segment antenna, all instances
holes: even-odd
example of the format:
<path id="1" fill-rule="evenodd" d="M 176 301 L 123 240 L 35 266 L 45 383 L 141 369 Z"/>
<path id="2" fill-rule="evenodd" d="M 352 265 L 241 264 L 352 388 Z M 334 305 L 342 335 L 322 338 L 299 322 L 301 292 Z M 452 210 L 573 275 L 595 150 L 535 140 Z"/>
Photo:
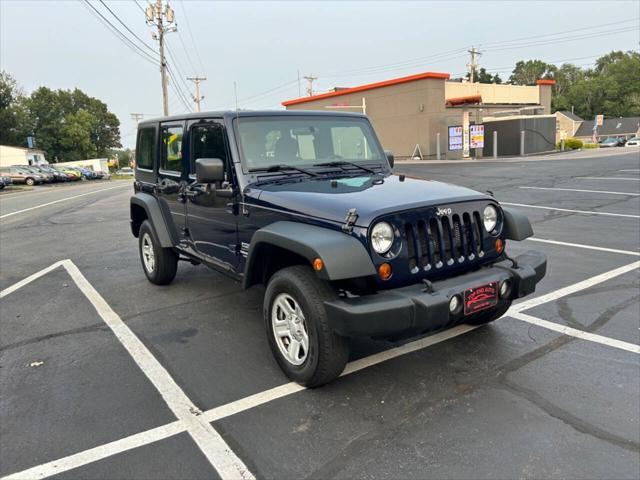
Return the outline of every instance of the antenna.
<path id="1" fill-rule="evenodd" d="M 239 109 L 238 106 L 238 101 L 237 88 L 237 84 L 235 80 L 234 83 L 234 89 L 235 101 L 236 111 L 237 113 Z"/>

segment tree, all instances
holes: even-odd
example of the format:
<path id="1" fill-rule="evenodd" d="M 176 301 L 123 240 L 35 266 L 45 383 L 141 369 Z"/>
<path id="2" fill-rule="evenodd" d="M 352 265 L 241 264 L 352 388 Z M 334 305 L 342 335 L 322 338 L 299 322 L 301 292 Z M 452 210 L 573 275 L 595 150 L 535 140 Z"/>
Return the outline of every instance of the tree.
<path id="1" fill-rule="evenodd" d="M 498 74 L 492 76 L 491 73 L 487 72 L 485 68 L 482 67 L 474 72 L 474 81 L 478 83 L 483 83 L 492 84 L 490 83 L 501 84 L 502 80 Z M 470 75 L 468 72 L 466 75 L 466 79 L 470 82 Z"/>
<path id="2" fill-rule="evenodd" d="M 26 133 L 23 128 L 25 121 L 25 114 L 23 106 L 23 101 L 24 97 L 22 91 L 13 77 L 4 71 L 0 71 L 0 144 L 9 145 L 21 145 L 26 144 Z"/>
<path id="3" fill-rule="evenodd" d="M 106 104 L 96 98 L 90 97 L 79 89 L 54 91 L 46 87 L 39 87 L 24 102 L 27 118 L 26 129 L 33 134 L 38 143 L 38 147 L 46 151 L 49 157 L 58 161 L 83 159 L 97 157 L 105 157 L 111 148 L 120 147 L 119 121 L 115 115 L 108 111 Z"/>
<path id="4" fill-rule="evenodd" d="M 552 78 L 556 69 L 555 65 L 548 64 L 540 60 L 529 60 L 527 61 L 518 61 L 509 79 L 509 83 L 517 85 L 535 85 L 538 79 L 547 78 Z"/>

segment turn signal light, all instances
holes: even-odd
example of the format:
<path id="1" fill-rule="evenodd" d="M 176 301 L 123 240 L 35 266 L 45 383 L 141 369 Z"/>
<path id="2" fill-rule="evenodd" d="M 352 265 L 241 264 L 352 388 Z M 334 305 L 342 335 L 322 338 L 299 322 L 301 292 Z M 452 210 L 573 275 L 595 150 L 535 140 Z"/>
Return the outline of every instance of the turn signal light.
<path id="1" fill-rule="evenodd" d="M 315 258 L 313 262 L 313 267 L 315 271 L 321 271 L 324 267 L 324 262 L 319 258 Z"/>
<path id="2" fill-rule="evenodd" d="M 504 248 L 504 244 L 502 240 L 500 239 L 496 239 L 495 244 L 495 249 L 498 254 L 501 254 Z"/>
<path id="3" fill-rule="evenodd" d="M 384 281 L 388 280 L 392 275 L 392 270 L 391 265 L 387 263 L 384 263 L 379 266 L 378 271 L 379 277 Z"/>

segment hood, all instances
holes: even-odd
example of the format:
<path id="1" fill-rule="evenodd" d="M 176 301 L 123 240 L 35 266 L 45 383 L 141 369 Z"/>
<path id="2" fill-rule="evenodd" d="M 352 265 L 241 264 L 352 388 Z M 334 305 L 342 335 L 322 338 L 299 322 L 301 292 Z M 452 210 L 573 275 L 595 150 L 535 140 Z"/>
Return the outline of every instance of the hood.
<path id="1" fill-rule="evenodd" d="M 391 213 L 424 207 L 446 205 L 460 202 L 487 199 L 492 197 L 467 188 L 436 181 L 410 178 L 401 179 L 397 174 L 384 177 L 374 176 L 310 179 L 306 178 L 302 181 L 291 181 L 249 185 L 245 193 L 247 202 L 340 223 L 344 222 L 349 209 L 356 208 L 359 216 L 356 225 L 367 228 L 375 218 Z"/>

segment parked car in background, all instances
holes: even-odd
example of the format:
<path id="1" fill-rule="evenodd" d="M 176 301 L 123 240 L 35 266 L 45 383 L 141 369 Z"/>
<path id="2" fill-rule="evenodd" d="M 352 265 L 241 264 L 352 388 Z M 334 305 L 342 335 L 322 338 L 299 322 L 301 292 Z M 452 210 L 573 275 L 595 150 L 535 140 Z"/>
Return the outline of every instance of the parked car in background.
<path id="1" fill-rule="evenodd" d="M 54 175 L 54 181 L 58 182 L 62 182 L 71 181 L 68 175 L 62 172 L 57 170 L 49 165 L 38 165 L 38 169 L 42 172 L 46 172 Z"/>
<path id="2" fill-rule="evenodd" d="M 602 148 L 611 147 L 617 147 L 625 144 L 623 139 L 616 138 L 614 137 L 610 137 L 600 142 L 599 146 Z"/>
<path id="3" fill-rule="evenodd" d="M 625 147 L 636 147 L 636 148 L 640 147 L 640 137 L 633 137 L 626 142 Z"/>
<path id="4" fill-rule="evenodd" d="M 123 175 L 128 176 L 126 175 L 134 176 L 135 174 L 133 169 L 129 167 L 125 167 L 120 169 L 115 172 L 118 175 Z"/>
<path id="5" fill-rule="evenodd" d="M 9 167 L 0 167 L 0 173 L 4 176 L 9 176 L 14 184 L 25 184 L 31 186 L 36 184 L 40 184 L 45 183 L 45 178 L 40 174 L 32 172 L 21 167 L 15 166 Z"/>
<path id="6" fill-rule="evenodd" d="M 54 175 L 50 173 L 41 171 L 35 166 L 16 166 L 18 167 L 38 175 L 41 175 L 46 183 L 50 183 L 54 182 Z"/>
<path id="7" fill-rule="evenodd" d="M 69 177 L 69 179 L 73 181 L 77 181 L 82 179 L 82 175 L 77 171 L 69 167 L 63 166 L 52 166 L 52 168 L 56 169 L 56 170 L 65 174 Z"/>
<path id="8" fill-rule="evenodd" d="M 0 190 L 5 188 L 7 186 L 12 184 L 12 180 L 10 176 L 6 175 L 0 175 Z"/>

